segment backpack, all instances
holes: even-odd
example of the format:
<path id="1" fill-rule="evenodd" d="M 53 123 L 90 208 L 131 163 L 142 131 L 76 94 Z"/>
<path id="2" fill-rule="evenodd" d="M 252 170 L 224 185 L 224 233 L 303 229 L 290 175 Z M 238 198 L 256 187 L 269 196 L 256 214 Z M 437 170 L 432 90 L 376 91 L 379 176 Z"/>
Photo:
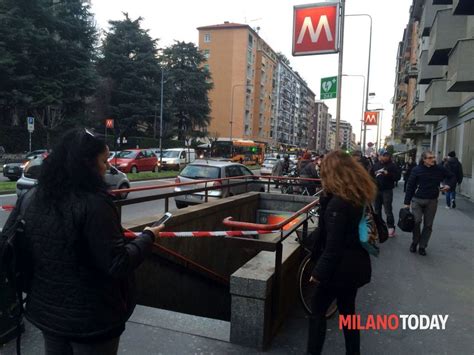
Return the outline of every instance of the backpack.
<path id="1" fill-rule="evenodd" d="M 25 259 L 21 259 L 21 250 L 23 249 L 25 224 L 23 217 L 30 200 L 32 193 L 29 191 L 18 199 L 16 207 L 13 210 L 0 234 L 0 290 L 3 295 L 2 299 L 7 301 L 5 305 L 0 305 L 7 308 L 1 312 L 5 312 L 5 316 L 16 322 L 16 329 L 11 329 L 6 333 L 2 341 L 8 342 L 16 333 L 17 337 L 17 354 L 20 354 L 20 350 L 21 334 L 24 329 L 22 320 L 24 299 L 22 293 L 26 288 L 26 284 L 28 279 L 26 269 L 27 269 Z"/>
<path id="2" fill-rule="evenodd" d="M 415 219 L 413 214 L 411 213 L 409 208 L 401 208 L 399 212 L 399 219 L 397 224 L 400 229 L 405 232 L 413 232 L 413 231 L 415 224 Z"/>
<path id="3" fill-rule="evenodd" d="M 358 226 L 359 232 L 359 239 L 361 244 L 368 253 L 377 257 L 379 254 L 379 243 L 384 243 L 388 238 L 388 229 L 386 224 L 383 220 L 382 217 L 375 213 L 373 208 L 370 203 L 369 205 L 364 205 L 363 213 L 360 221 Z"/>

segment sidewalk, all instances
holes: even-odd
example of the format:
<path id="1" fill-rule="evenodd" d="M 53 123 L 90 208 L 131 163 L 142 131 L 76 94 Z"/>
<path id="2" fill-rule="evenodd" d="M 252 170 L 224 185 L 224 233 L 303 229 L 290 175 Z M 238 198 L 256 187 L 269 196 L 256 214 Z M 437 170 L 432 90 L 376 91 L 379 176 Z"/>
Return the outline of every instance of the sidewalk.
<path id="1" fill-rule="evenodd" d="M 460 196 L 457 201 L 458 208 L 454 210 L 445 210 L 444 196 L 440 196 L 433 234 L 425 257 L 408 252 L 412 236 L 397 229 L 397 236 L 383 244 L 380 257 L 372 259 L 373 271 L 372 282 L 358 292 L 357 310 L 365 320 L 368 314 L 404 314 L 449 315 L 446 330 L 431 330 L 361 331 L 362 354 L 473 354 L 474 348 L 472 318 L 474 314 L 474 204 Z M 121 339 L 119 353 L 144 354 L 260 354 L 255 350 L 228 343 L 230 323 L 141 307 L 137 307 Z M 299 305 L 295 305 L 294 310 L 277 335 L 266 354 L 304 354 L 307 335 L 307 320 Z M 344 341 L 335 317 L 329 321 L 324 354 L 344 354 Z M 27 323 L 27 330 L 22 339 L 23 355 L 44 355 L 41 333 Z M 403 202 L 403 186 L 395 188 L 393 207 L 397 218 L 399 209 Z M 15 344 L 12 342 L 0 350 L 1 354 L 10 355 L 15 353 Z"/>

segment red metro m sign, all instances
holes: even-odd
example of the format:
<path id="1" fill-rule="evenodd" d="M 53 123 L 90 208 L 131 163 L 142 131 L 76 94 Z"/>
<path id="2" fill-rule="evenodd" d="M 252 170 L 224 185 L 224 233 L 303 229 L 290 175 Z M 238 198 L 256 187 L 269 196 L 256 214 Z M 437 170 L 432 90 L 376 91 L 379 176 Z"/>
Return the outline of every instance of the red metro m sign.
<path id="1" fill-rule="evenodd" d="M 295 6 L 294 11 L 293 36 L 293 56 L 335 53 L 339 51 L 339 19 L 340 7 L 339 3 L 326 3 Z"/>

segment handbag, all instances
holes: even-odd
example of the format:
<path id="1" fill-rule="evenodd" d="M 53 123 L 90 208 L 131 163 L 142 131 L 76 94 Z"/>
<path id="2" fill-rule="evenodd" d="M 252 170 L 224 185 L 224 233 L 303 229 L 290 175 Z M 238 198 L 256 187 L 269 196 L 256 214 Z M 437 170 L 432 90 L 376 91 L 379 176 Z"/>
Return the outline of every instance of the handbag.
<path id="1" fill-rule="evenodd" d="M 376 213 L 375 212 L 371 204 L 370 203 L 369 207 L 373 217 L 376 227 L 378 234 L 378 239 L 380 243 L 383 243 L 389 238 L 388 227 L 386 223 L 383 219 L 382 216 Z"/>
<path id="2" fill-rule="evenodd" d="M 399 212 L 399 219 L 397 225 L 402 231 L 407 232 L 413 232 L 415 224 L 415 219 L 409 208 L 401 208 Z"/>
<path id="3" fill-rule="evenodd" d="M 364 205 L 362 216 L 359 223 L 358 227 L 359 233 L 359 240 L 362 246 L 368 253 L 377 257 L 379 254 L 379 235 L 374 216 L 371 206 Z"/>

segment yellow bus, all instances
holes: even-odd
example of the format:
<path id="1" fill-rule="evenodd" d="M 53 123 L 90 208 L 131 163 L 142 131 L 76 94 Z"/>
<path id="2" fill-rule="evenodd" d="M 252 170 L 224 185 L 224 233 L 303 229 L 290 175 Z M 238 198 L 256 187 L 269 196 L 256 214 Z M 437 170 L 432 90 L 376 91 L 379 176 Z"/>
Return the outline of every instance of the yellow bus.
<path id="1" fill-rule="evenodd" d="M 265 151 L 265 144 L 252 141 L 253 140 L 233 140 L 232 142 L 228 140 L 219 140 L 212 143 L 211 148 L 211 157 L 216 158 L 222 158 L 248 165 L 259 164 L 263 163 Z"/>

